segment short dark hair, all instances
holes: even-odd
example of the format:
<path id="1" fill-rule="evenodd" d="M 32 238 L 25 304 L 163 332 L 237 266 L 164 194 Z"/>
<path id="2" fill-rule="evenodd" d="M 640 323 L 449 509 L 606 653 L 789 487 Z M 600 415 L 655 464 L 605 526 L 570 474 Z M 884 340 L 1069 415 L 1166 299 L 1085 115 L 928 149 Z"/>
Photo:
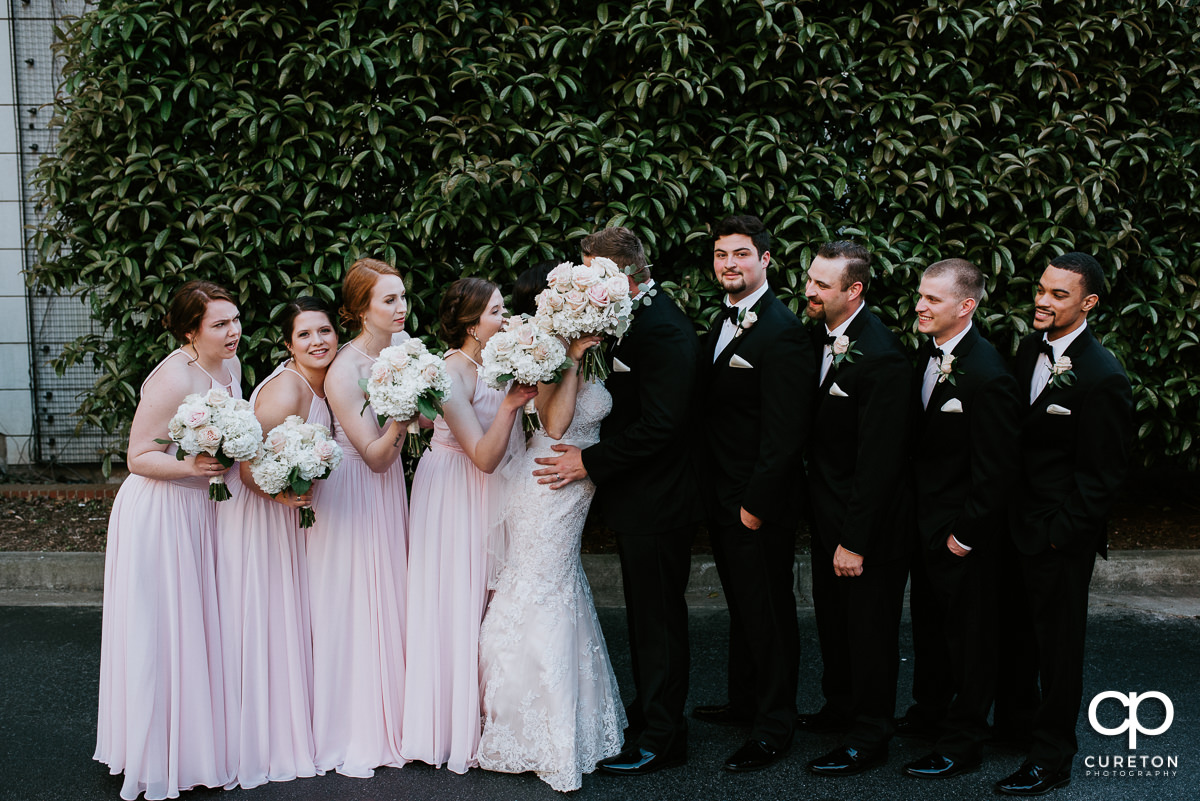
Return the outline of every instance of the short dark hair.
<path id="1" fill-rule="evenodd" d="M 644 246 L 640 239 L 630 229 L 620 226 L 612 226 L 594 232 L 584 237 L 580 243 L 581 254 L 585 257 L 602 257 L 610 259 L 621 269 L 633 268 L 633 276 L 636 281 L 644 281 L 650 277 Z"/>
<path id="2" fill-rule="evenodd" d="M 757 255 L 760 259 L 764 253 L 769 253 L 771 249 L 772 239 L 770 232 L 759 218 L 749 215 L 733 215 L 723 219 L 713 227 L 713 241 L 725 236 L 741 234 L 749 237 L 757 251 Z"/>
<path id="3" fill-rule="evenodd" d="M 1104 272 L 1097 260 L 1088 254 L 1080 252 L 1069 252 L 1056 257 L 1050 261 L 1049 266 L 1075 273 L 1081 276 L 1085 296 L 1092 295 L 1100 296 L 1103 290 Z"/>
<path id="4" fill-rule="evenodd" d="M 924 275 L 932 278 L 947 274 L 951 276 L 959 299 L 973 298 L 978 305 L 982 297 L 984 286 L 984 278 L 982 273 L 976 265 L 964 259 L 958 258 L 951 258 L 934 263 L 927 268 Z"/>
<path id="5" fill-rule="evenodd" d="M 827 259 L 846 259 L 846 264 L 843 273 L 843 291 L 855 283 L 862 283 L 864 294 L 869 286 L 871 275 L 871 253 L 865 246 L 853 241 L 840 240 L 822 244 L 819 249 L 817 255 Z"/>
<path id="6" fill-rule="evenodd" d="M 547 276 L 559 263 L 552 260 L 548 260 L 537 263 L 520 274 L 514 283 L 512 297 L 512 311 L 514 315 L 526 314 L 533 316 L 536 312 L 536 298 L 547 286 Z"/>
<path id="7" fill-rule="evenodd" d="M 284 343 L 291 344 L 296 319 L 302 312 L 318 312 L 324 314 L 336 332 L 337 328 L 332 312 L 325 303 L 311 296 L 302 296 L 294 299 L 286 304 L 280 318 L 280 325 L 283 335 Z"/>

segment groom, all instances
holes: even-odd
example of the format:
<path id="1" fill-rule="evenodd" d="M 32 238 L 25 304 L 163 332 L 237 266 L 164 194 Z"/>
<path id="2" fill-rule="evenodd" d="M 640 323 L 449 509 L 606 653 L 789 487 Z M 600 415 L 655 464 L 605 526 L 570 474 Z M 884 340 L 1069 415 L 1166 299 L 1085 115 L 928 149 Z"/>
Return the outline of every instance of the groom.
<path id="1" fill-rule="evenodd" d="M 687 727 L 683 712 L 688 688 L 689 654 L 685 593 L 690 567 L 690 547 L 700 504 L 688 452 L 689 415 L 699 343 L 690 321 L 668 297 L 655 291 L 641 241 L 627 228 L 611 227 L 586 236 L 580 244 L 585 265 L 597 256 L 609 258 L 622 268 L 633 268 L 629 280 L 637 305 L 632 325 L 611 350 L 611 373 L 605 384 L 612 397 L 612 410 L 601 426 L 599 442 L 583 450 L 567 444 L 552 446 L 561 456 L 537 458 L 539 482 L 557 489 L 589 476 L 597 487 L 595 501 L 607 525 L 616 532 L 622 571 L 636 696 L 626 709 L 629 719 L 624 751 L 597 764 L 600 771 L 617 775 L 642 775 L 685 762 Z"/>
<path id="2" fill-rule="evenodd" d="M 801 456 L 809 428 L 810 410 L 816 382 L 811 342 L 800 320 L 769 289 L 765 276 L 771 260 L 771 235 L 758 218 L 734 215 L 721 221 L 713 229 L 713 270 L 726 299 L 701 352 L 699 415 L 704 486 L 710 488 L 708 519 L 713 552 L 730 613 L 728 701 L 721 705 L 696 707 L 691 714 L 699 721 L 749 728 L 749 739 L 723 763 L 726 771 L 743 772 L 764 768 L 780 758 L 790 745 L 796 720 L 796 699 L 800 650 L 793 573 L 799 506 L 793 499 L 803 479 Z"/>

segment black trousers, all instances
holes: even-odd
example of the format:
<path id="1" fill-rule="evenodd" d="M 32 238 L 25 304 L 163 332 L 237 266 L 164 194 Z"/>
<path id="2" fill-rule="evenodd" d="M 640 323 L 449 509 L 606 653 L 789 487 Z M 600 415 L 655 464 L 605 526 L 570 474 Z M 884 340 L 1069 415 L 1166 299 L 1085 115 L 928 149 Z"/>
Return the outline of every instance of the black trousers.
<path id="1" fill-rule="evenodd" d="M 899 630 L 908 565 L 906 556 L 879 562 L 866 559 L 862 575 L 855 577 L 836 577 L 833 571 L 833 552 L 825 547 L 819 536 L 814 536 L 812 548 L 813 601 L 823 663 L 822 688 L 825 698 L 824 714 L 854 719 L 843 745 L 870 751 L 886 744 L 893 734 L 899 659 Z"/>
<path id="2" fill-rule="evenodd" d="M 1041 700 L 1033 720 L 1032 745 L 1028 758 L 1033 763 L 1057 771 L 1068 767 L 1078 750 L 1076 730 L 1083 693 L 1083 668 L 1088 602 L 1088 589 L 1095 565 L 1095 553 L 1064 553 L 1053 549 L 1034 556 L 1022 556 L 1022 567 L 1030 597 L 1030 604 L 1038 650 L 1038 672 L 1041 688 Z"/>
<path id="3" fill-rule="evenodd" d="M 909 714 L 919 720 L 941 726 L 944 732 L 933 748 L 937 752 L 956 759 L 977 758 L 989 736 L 987 719 L 995 695 L 996 671 L 996 596 L 998 557 L 995 548 L 990 544 L 975 548 L 965 557 L 956 556 L 943 546 L 935 551 L 924 547 L 912 562 L 910 600 L 915 656 L 913 694 L 916 704 Z"/>
<path id="4" fill-rule="evenodd" d="M 772 748 L 783 749 L 791 743 L 795 725 L 800 646 L 794 586 L 795 526 L 765 524 L 758 530 L 746 529 L 738 520 L 712 524 L 710 532 L 715 561 L 726 597 L 730 615 L 730 641 L 728 671 L 728 703 L 752 719 L 750 738 L 764 742 Z"/>
<path id="5" fill-rule="evenodd" d="M 995 736 L 1017 742 L 1027 742 L 1031 735 L 1034 719 L 1041 697 L 1038 685 L 1038 652 L 1030 603 L 1030 594 L 1026 584 L 1021 557 L 1010 536 L 1003 536 L 998 543 L 999 574 L 997 632 L 997 677 L 993 718 L 993 731 Z"/>
<path id="6" fill-rule="evenodd" d="M 688 637 L 688 612 L 685 597 L 691 562 L 690 551 L 695 527 L 689 526 L 657 534 L 617 535 L 629 634 L 635 697 L 626 708 L 630 723 L 625 738 L 625 747 L 637 745 L 656 754 L 683 756 L 686 752 L 687 726 L 684 709 L 687 696 L 690 661 Z"/>

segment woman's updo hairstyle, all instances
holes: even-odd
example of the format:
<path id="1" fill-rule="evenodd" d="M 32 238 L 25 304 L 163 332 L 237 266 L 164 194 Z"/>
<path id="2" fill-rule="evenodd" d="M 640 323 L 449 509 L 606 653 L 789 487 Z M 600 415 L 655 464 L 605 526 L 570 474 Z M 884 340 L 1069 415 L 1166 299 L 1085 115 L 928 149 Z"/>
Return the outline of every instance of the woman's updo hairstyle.
<path id="1" fill-rule="evenodd" d="M 185 283 L 172 298 L 164 322 L 165 328 L 182 344 L 189 344 L 188 335 L 196 332 L 200 328 L 208 303 L 217 300 L 224 300 L 236 304 L 231 294 L 221 286 L 207 281 L 196 280 Z"/>
<path id="2" fill-rule="evenodd" d="M 547 276 L 557 266 L 558 262 L 549 260 L 540 262 L 527 269 L 519 275 L 513 287 L 512 302 L 512 311 L 514 315 L 526 314 L 531 316 L 535 315 L 537 306 L 536 297 L 547 288 Z"/>
<path id="3" fill-rule="evenodd" d="M 342 288 L 343 301 L 340 311 L 341 322 L 346 329 L 357 332 L 362 326 L 362 319 L 370 305 L 372 289 L 381 275 L 394 275 L 399 277 L 399 273 L 395 268 L 383 261 L 371 258 L 361 258 L 353 263 L 344 278 Z"/>
<path id="4" fill-rule="evenodd" d="M 476 325 L 485 311 L 493 295 L 498 289 L 497 285 L 482 278 L 470 277 L 456 280 L 447 290 L 442 298 L 439 309 L 439 318 L 441 337 L 452 347 L 461 347 L 467 338 L 469 329 Z"/>
<path id="5" fill-rule="evenodd" d="M 336 331 L 336 325 L 329 309 L 322 301 L 310 296 L 303 296 L 294 299 L 286 304 L 280 319 L 284 345 L 290 346 L 297 317 L 304 312 L 318 312 L 324 314 Z"/>

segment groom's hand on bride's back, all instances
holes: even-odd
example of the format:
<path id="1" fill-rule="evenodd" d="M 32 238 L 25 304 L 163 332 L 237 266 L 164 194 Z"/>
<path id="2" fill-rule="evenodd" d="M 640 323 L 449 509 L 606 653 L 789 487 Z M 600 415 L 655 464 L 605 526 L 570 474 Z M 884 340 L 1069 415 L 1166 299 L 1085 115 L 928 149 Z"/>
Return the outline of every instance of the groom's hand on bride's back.
<path id="1" fill-rule="evenodd" d="M 576 446 L 559 443 L 552 446 L 552 450 L 557 451 L 560 455 L 552 457 L 538 457 L 534 461 L 543 467 L 533 471 L 533 475 L 538 477 L 538 484 L 549 484 L 551 489 L 559 489 L 573 482 L 587 477 L 587 471 L 583 464 L 581 450 Z"/>

